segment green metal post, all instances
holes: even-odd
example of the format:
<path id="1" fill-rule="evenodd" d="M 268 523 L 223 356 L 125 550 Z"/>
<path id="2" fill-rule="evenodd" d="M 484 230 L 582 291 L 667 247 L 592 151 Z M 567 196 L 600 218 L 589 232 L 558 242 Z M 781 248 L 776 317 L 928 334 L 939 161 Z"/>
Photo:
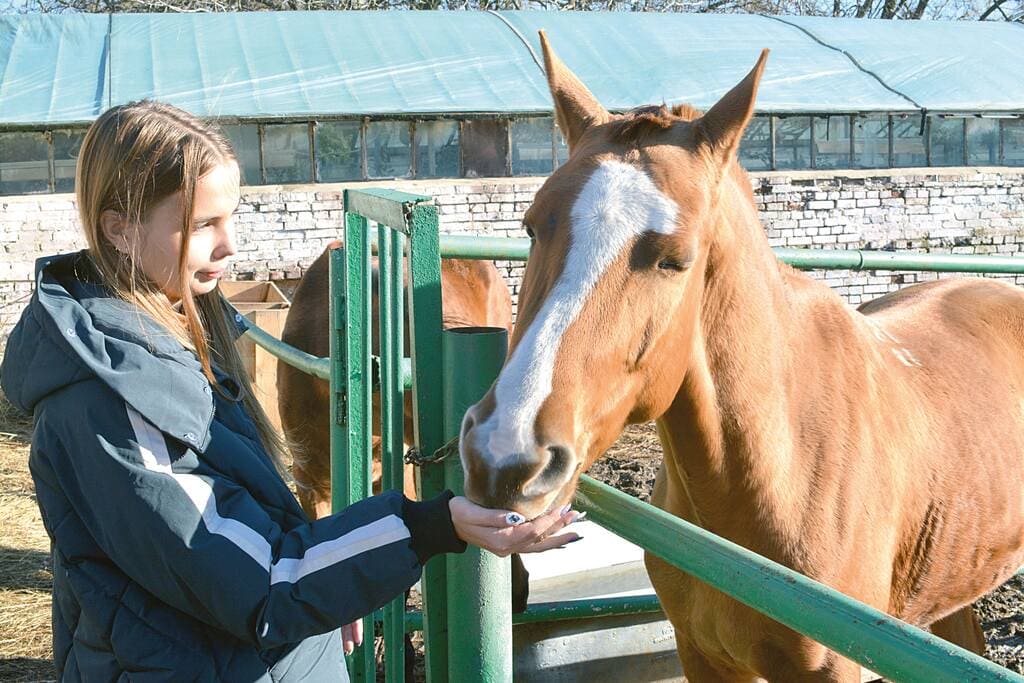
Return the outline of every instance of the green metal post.
<path id="1" fill-rule="evenodd" d="M 356 214 L 346 213 L 345 248 L 331 251 L 331 282 L 336 294 L 338 285 L 342 284 L 344 290 L 341 297 L 332 299 L 339 312 L 333 321 L 341 321 L 340 326 L 332 324 L 332 369 L 340 363 L 340 370 L 332 371 L 332 378 L 339 374 L 344 376 L 344 389 L 332 388 L 334 416 L 331 432 L 332 462 L 332 509 L 337 512 L 369 495 L 372 442 L 372 414 L 371 399 L 372 383 L 370 350 L 371 286 L 370 251 L 366 219 Z M 353 681 L 369 682 L 375 679 L 373 636 L 373 615 L 363 618 L 365 644 L 357 648 L 349 662 L 350 676 Z"/>
<path id="2" fill-rule="evenodd" d="M 487 683 L 504 683 L 512 680 L 511 566 L 509 561 L 472 546 L 462 554 L 449 557 L 447 561 L 448 586 L 458 587 L 460 598 L 450 600 L 448 608 L 449 643 L 448 648 L 449 670 L 454 681 L 472 680 Z M 483 397 L 501 370 L 508 347 L 508 333 L 504 328 L 457 328 L 443 332 L 443 357 L 446 376 L 454 379 L 445 385 L 444 400 L 445 439 L 459 436 L 463 416 L 467 409 Z M 460 496 L 464 489 L 464 472 L 459 458 L 452 456 L 444 461 L 446 486 Z"/>
<path id="3" fill-rule="evenodd" d="M 404 396 L 401 361 L 404 353 L 402 315 L 403 274 L 401 233 L 386 229 L 380 241 L 379 260 L 379 280 L 380 398 L 382 479 L 382 489 L 403 491 L 403 456 Z M 400 595 L 384 607 L 384 634 L 385 672 L 388 683 L 404 683 L 404 635 L 405 595 Z"/>
<path id="4" fill-rule="evenodd" d="M 346 387 L 345 338 L 346 319 L 345 300 L 345 274 L 344 253 L 337 249 L 331 251 L 329 258 L 330 324 L 330 412 L 332 417 L 330 427 L 332 510 L 337 511 L 345 506 L 348 487 L 348 451 L 347 428 L 348 424 Z"/>
<path id="5" fill-rule="evenodd" d="M 444 444 L 442 405 L 444 378 L 441 356 L 442 319 L 440 258 L 437 207 L 429 204 L 417 204 L 409 209 L 409 291 L 410 337 L 412 341 L 413 391 L 415 444 L 422 454 L 432 454 Z M 446 557 L 441 555 L 430 560 L 425 568 L 421 582 L 425 609 L 424 626 L 427 683 L 443 683 L 448 680 L 447 645 L 448 641 L 446 569 Z M 418 485 L 420 499 L 427 499 L 437 495 L 444 489 L 444 475 L 442 466 L 435 465 L 420 468 Z"/>

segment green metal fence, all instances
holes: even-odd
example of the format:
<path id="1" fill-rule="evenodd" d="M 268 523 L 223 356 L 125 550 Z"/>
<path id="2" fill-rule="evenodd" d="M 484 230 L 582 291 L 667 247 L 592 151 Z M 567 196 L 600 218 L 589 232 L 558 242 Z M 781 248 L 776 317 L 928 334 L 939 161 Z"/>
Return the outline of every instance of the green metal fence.
<path id="1" fill-rule="evenodd" d="M 440 258 L 466 258 L 526 261 L 530 240 L 439 235 L 437 210 L 429 198 L 386 190 L 347 191 L 345 195 L 345 248 L 332 251 L 330 262 L 331 358 L 321 360 L 287 346 L 253 326 L 248 332 L 255 342 L 285 362 L 331 382 L 332 505 L 338 510 L 370 494 L 372 391 L 380 390 L 383 488 L 403 489 L 403 389 L 412 388 L 414 412 L 413 446 L 420 454 L 434 454 L 456 433 L 463 411 L 487 391 L 504 360 L 504 332 L 488 329 L 442 333 Z M 603 526 L 735 598 L 886 677 L 898 681 L 1024 680 L 1024 678 L 684 521 L 584 476 L 575 503 Z M 655 596 L 532 605 L 526 613 L 510 619 L 508 562 L 474 549 L 462 557 L 437 557 L 428 562 L 421 583 L 425 612 L 407 614 L 401 597 L 364 621 L 365 642 L 348 661 L 353 681 L 374 680 L 373 622 L 383 623 L 387 681 L 403 681 L 404 632 L 423 630 L 429 683 L 457 680 L 511 680 L 511 623 L 657 611 Z M 994 256 L 935 255 L 888 252 L 776 249 L 779 258 L 801 268 L 1024 273 L 1024 259 Z M 461 491 L 462 472 L 456 457 L 443 463 L 425 464 L 418 471 L 418 495 L 428 499 L 447 487 Z M 380 357 L 371 356 L 371 253 L 378 253 Z M 403 263 L 406 256 L 411 359 L 403 359 Z M 458 625 L 459 638 L 449 638 L 450 623 Z"/>

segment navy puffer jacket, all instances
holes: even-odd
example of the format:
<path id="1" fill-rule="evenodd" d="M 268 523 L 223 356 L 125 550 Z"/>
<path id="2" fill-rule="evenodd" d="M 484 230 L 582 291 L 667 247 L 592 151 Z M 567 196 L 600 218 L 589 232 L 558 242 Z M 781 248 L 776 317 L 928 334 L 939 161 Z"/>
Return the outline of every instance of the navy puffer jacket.
<path id="1" fill-rule="evenodd" d="M 339 514 L 310 523 L 260 445 L 254 423 L 238 402 L 211 390 L 196 358 L 137 308 L 110 296 L 96 281 L 89 259 L 82 253 L 41 259 L 37 265 L 37 290 L 7 344 L 0 375 L 7 398 L 35 416 L 30 465 L 44 522 L 53 545 L 53 631 L 55 664 L 61 681 L 330 681 L 347 680 L 338 628 L 373 611 L 412 586 L 429 556 L 466 547 L 454 534 L 445 496 L 419 504 L 392 492 L 361 501 Z"/>

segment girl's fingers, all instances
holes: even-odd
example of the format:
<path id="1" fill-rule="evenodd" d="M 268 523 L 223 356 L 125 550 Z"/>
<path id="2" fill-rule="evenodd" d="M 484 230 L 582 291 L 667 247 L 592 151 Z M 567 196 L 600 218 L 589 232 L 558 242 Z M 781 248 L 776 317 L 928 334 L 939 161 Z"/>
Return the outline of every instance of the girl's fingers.
<path id="1" fill-rule="evenodd" d="M 572 510 L 569 504 L 528 522 L 523 519 L 522 515 L 513 511 L 488 509 L 477 505 L 462 496 L 452 498 L 449 504 L 453 523 L 460 538 L 502 556 L 517 552 L 536 552 L 564 545 L 579 538 L 577 534 L 567 534 L 547 540 L 568 525 L 583 518 L 584 514 Z"/>
<path id="2" fill-rule="evenodd" d="M 354 637 L 351 629 L 351 625 L 346 625 L 342 627 L 342 636 L 343 650 L 346 655 L 350 655 L 354 649 Z"/>
<path id="3" fill-rule="evenodd" d="M 360 619 L 353 623 L 354 642 L 356 646 L 362 645 L 363 641 L 363 632 L 364 624 L 362 619 Z"/>
<path id="4" fill-rule="evenodd" d="M 344 652 L 347 656 L 352 653 L 355 647 L 361 645 L 363 640 L 363 623 L 361 619 L 349 624 L 343 626 L 341 632 Z"/>
<path id="5" fill-rule="evenodd" d="M 526 521 L 517 513 L 506 510 L 497 510 L 483 507 L 475 504 L 460 495 L 451 500 L 449 505 L 452 512 L 453 518 L 457 518 L 462 523 L 491 528 L 503 528 L 516 525 Z"/>
<path id="6" fill-rule="evenodd" d="M 534 553 L 562 547 L 568 544 L 581 540 L 583 537 L 575 533 L 567 533 L 555 536 L 549 536 L 535 543 L 524 548 L 517 549 L 515 552 L 521 553 Z"/>
<path id="7" fill-rule="evenodd" d="M 568 504 L 559 509 L 555 509 L 528 522 L 522 514 L 514 511 L 486 508 L 478 505 L 461 496 L 456 496 L 450 501 L 449 505 L 453 515 L 462 523 L 495 528 L 516 527 L 526 525 L 531 525 L 546 532 L 555 524 L 561 520 L 565 520 L 572 507 Z M 570 517 L 566 523 L 572 523 Z"/>
<path id="8" fill-rule="evenodd" d="M 569 505 L 536 519 L 529 523 L 517 527 L 510 533 L 514 542 L 525 541 L 530 538 L 535 542 L 559 531 L 569 524 L 580 518 L 582 513 L 574 512 Z"/>

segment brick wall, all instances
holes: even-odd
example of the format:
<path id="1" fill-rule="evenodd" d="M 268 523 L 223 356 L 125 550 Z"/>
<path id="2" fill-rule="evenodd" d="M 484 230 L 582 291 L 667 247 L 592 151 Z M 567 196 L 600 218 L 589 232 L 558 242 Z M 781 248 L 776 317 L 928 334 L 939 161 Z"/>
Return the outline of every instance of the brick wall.
<path id="1" fill-rule="evenodd" d="M 763 222 L 772 246 L 855 249 L 888 249 L 956 253 L 1024 255 L 1024 169 L 930 169 L 919 171 L 773 172 L 750 176 Z M 238 214 L 239 248 L 232 274 L 239 279 L 297 278 L 327 244 L 342 233 L 342 185 L 246 188 Z M 83 248 L 71 194 L 0 198 L 0 338 L 4 337 L 31 289 L 32 263 L 37 256 Z M 435 197 L 439 207 L 442 231 L 499 236 L 524 236 L 519 222 L 543 178 L 361 183 L 350 187 L 390 187 Z M 818 271 L 813 275 L 824 280 L 854 305 L 910 283 L 937 277 L 929 273 Z M 523 263 L 498 263 L 516 295 Z M 1024 285 L 1024 276 L 1008 277 Z"/>
<path id="2" fill-rule="evenodd" d="M 930 169 L 926 172 L 897 171 L 882 176 L 876 172 L 850 172 L 828 176 L 808 173 L 768 174 L 751 178 L 761 217 L 772 246 L 909 251 L 964 254 L 991 254 L 1023 256 L 1024 246 L 1024 170 Z M 811 271 L 812 276 L 825 281 L 852 304 L 859 304 L 906 285 L 956 274 L 877 272 Z M 1016 282 L 1024 285 L 1024 276 L 995 276 Z"/>

